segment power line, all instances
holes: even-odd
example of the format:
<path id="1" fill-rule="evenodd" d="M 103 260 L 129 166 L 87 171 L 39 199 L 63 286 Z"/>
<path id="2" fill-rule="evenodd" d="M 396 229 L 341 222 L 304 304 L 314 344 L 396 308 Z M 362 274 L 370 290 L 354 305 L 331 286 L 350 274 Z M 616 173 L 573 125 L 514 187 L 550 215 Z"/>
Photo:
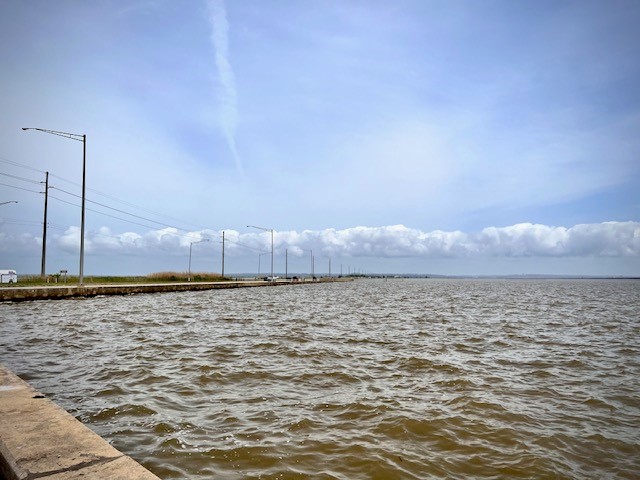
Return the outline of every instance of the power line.
<path id="1" fill-rule="evenodd" d="M 98 202 L 87 200 L 86 201 L 103 207 L 112 210 L 163 226 L 169 228 L 173 228 L 185 232 L 187 231 L 178 227 L 160 222 L 145 217 L 139 216 Z M 89 211 L 122 221 L 140 226 L 151 229 L 155 229 L 158 227 L 133 221 L 127 219 L 108 214 L 97 210 L 87 209 Z M 43 192 L 37 191 L 4 183 L 0 183 L 0 185 L 33 193 L 40 194 Z M 51 195 L 49 197 L 61 202 L 80 208 L 79 205 L 67 201 Z M 80 196 L 56 187 L 50 187 L 80 199 Z M 192 237 L 193 235 L 189 234 L 171 233 L 171 234 L 184 237 Z M 39 184 L 41 182 L 30 181 L 35 184 Z M 12 175 L 4 174 L 13 177 Z"/>
<path id="2" fill-rule="evenodd" d="M 87 190 L 110 199 L 119 203 L 148 212 L 148 213 L 180 222 L 186 225 L 194 226 L 198 228 L 207 229 L 208 227 L 201 225 L 183 221 L 183 220 L 160 213 L 118 198 L 112 195 L 88 187 Z M 94 203 L 117 211 L 165 226 L 175 228 L 177 227 L 133 214 L 93 201 Z M 44 174 L 44 171 L 7 159 L 4 157 L 0 157 L 1 162 L 27 169 Z M 50 177 L 52 177 L 78 187 L 82 186 L 78 183 L 50 172 Z M 5 173 L 0 172 L 0 174 L 32 183 L 41 183 L 41 182 Z M 80 197 L 76 195 L 59 188 L 57 189 L 65 192 L 65 193 Z M 187 231 L 184 228 L 179 230 Z"/>
<path id="3" fill-rule="evenodd" d="M 0 162 L 5 163 L 23 168 L 40 173 L 46 173 L 43 171 L 27 165 L 22 164 L 18 162 L 13 161 L 0 156 Z"/>
<path id="4" fill-rule="evenodd" d="M 190 225 L 198 228 L 207 229 L 208 227 L 201 225 L 192 223 L 161 213 L 152 210 L 142 206 L 120 199 L 112 195 L 88 187 L 87 190 L 94 193 L 125 205 L 142 210 L 148 213 L 180 222 L 186 225 Z M 78 183 L 57 175 L 50 173 L 51 177 L 57 178 L 75 186 L 80 187 L 82 186 Z M 166 224 L 145 218 L 146 220 L 166 226 Z M 118 209 L 112 208 L 116 211 Z M 185 229 L 179 229 L 185 231 Z M 172 226 L 174 228 L 178 227 Z M 111 208 L 113 207 L 106 207 Z"/>
<path id="5" fill-rule="evenodd" d="M 27 225 L 36 226 L 41 225 L 41 222 L 40 222 L 33 220 L 18 219 L 10 218 L 2 218 L 3 221 L 8 224 L 14 224 Z"/>
<path id="6" fill-rule="evenodd" d="M 0 225 L 16 225 L 38 227 L 42 225 L 42 223 L 37 221 L 31 220 L 20 220 L 16 219 L 0 218 Z M 48 223 L 48 228 L 63 231 L 67 230 L 70 226 L 64 226 L 56 224 L 52 224 Z"/>
<path id="7" fill-rule="evenodd" d="M 154 229 L 157 227 L 136 222 L 119 217 L 112 215 L 96 210 L 91 209 L 86 207 L 86 210 L 95 213 L 129 223 L 145 227 L 146 228 Z M 56 200 L 66 204 L 71 205 L 75 207 L 81 208 L 81 206 L 65 200 L 59 198 L 49 194 L 49 197 Z"/>
<path id="8" fill-rule="evenodd" d="M 144 217 L 127 212 L 98 202 L 86 199 L 87 202 L 95 204 L 105 208 L 137 218 L 157 224 L 166 227 L 173 228 L 177 228 L 184 231 L 184 229 L 180 229 L 172 225 L 166 224 Z M 80 196 L 54 186 L 55 187 L 49 187 L 57 190 L 77 198 L 81 198 Z M 155 228 L 154 226 L 150 228 Z"/>
<path id="9" fill-rule="evenodd" d="M 226 241 L 230 242 L 242 247 L 253 250 L 259 252 L 264 253 L 268 253 L 270 252 L 265 252 L 264 250 L 253 247 L 227 238 Z"/>
<path id="10" fill-rule="evenodd" d="M 16 186 L 2 183 L 0 183 L 0 185 L 7 187 L 13 188 L 25 191 L 39 194 L 43 192 L 41 192 L 32 190 L 21 187 Z"/>
<path id="11" fill-rule="evenodd" d="M 161 213 L 151 210 L 147 208 L 118 198 L 112 195 L 88 187 L 87 190 L 117 202 L 146 212 L 161 217 L 176 221 L 182 224 L 203 229 L 209 229 L 206 226 L 189 222 Z M 138 215 L 87 199 L 86 201 L 125 214 L 166 227 L 173 228 L 186 232 L 186 229 L 181 228 Z M 1 162 L 44 174 L 47 172 L 8 159 L 4 157 L 0 157 Z M 36 184 L 43 183 L 35 180 L 0 172 L 0 174 L 16 179 Z M 50 175 L 52 177 L 78 187 L 82 186 L 78 183 L 50 172 Z M 63 192 L 81 199 L 80 196 L 59 188 L 54 187 Z M 14 188 L 21 188 L 10 185 L 0 184 Z M 155 228 L 150 226 L 146 228 Z"/>
<path id="12" fill-rule="evenodd" d="M 95 213 L 112 218 L 125 222 L 151 229 L 155 229 L 156 227 L 136 222 L 123 218 L 112 215 L 96 210 L 86 208 L 86 210 Z M 50 195 L 48 197 L 67 204 L 76 207 L 81 208 L 81 206 L 54 196 Z M 193 235 L 189 234 L 183 234 L 171 232 L 166 232 L 166 234 L 189 238 L 193 238 Z M 169 226 L 171 228 L 178 228 Z"/>
<path id="13" fill-rule="evenodd" d="M 2 175 L 15 179 L 23 181 L 30 183 L 36 184 L 40 184 L 40 182 L 35 180 L 30 179 L 23 177 L 18 176 L 2 172 L 0 172 L 0 175 Z"/>

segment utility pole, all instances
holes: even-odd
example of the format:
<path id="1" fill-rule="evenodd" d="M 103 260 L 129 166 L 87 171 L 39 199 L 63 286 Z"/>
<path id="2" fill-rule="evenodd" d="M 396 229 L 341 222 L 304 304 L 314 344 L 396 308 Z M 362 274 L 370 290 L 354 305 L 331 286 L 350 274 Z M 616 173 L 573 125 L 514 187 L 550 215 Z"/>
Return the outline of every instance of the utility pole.
<path id="1" fill-rule="evenodd" d="M 86 190 L 86 134 L 82 135 L 83 149 L 83 162 L 82 185 L 81 215 L 81 227 L 80 250 L 79 280 L 79 285 L 82 286 L 84 282 L 84 255 L 85 233 L 85 212 Z"/>
<path id="2" fill-rule="evenodd" d="M 83 286 L 84 280 L 84 260 L 85 226 L 85 211 L 86 189 L 86 134 L 78 134 L 39 128 L 27 127 L 23 127 L 22 131 L 31 130 L 35 130 L 50 134 L 64 137 L 73 140 L 83 142 L 83 156 L 82 179 L 82 190 L 81 213 L 80 251 L 79 274 L 79 278 L 78 280 L 79 286 Z"/>
<path id="3" fill-rule="evenodd" d="M 285 249 L 285 280 L 288 279 L 288 249 Z"/>
<path id="4" fill-rule="evenodd" d="M 41 278 L 44 279 L 46 274 L 46 247 L 47 225 L 48 196 L 48 188 L 49 190 L 48 179 L 49 173 L 48 170 L 45 174 L 45 199 L 44 208 L 43 231 L 42 249 L 41 268 Z"/>
<path id="5" fill-rule="evenodd" d="M 225 239 L 225 233 L 223 230 L 222 235 L 222 269 L 221 267 L 222 272 L 221 272 L 223 279 L 224 277 L 224 257 Z"/>
<path id="6" fill-rule="evenodd" d="M 331 258 L 329 258 L 329 278 L 331 278 Z"/>

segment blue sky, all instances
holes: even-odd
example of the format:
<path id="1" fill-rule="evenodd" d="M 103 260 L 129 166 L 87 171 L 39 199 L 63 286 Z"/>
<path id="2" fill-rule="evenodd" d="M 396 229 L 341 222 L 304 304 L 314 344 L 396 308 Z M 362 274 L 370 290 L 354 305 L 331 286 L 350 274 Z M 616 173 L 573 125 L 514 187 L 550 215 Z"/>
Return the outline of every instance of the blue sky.
<path id="1" fill-rule="evenodd" d="M 45 170 L 51 172 L 47 271 L 77 271 L 79 214 L 82 144 L 20 127 L 35 127 L 87 134 L 87 184 L 90 203 L 87 217 L 85 274 L 125 274 L 187 269 L 190 242 L 210 240 L 194 247 L 193 269 L 220 271 L 220 233 L 227 231 L 227 273 L 256 271 L 259 252 L 270 250 L 270 235 L 245 225 L 257 225 L 275 229 L 276 270 L 283 271 L 285 248 L 293 271 L 308 272 L 312 249 L 321 274 L 332 267 L 370 272 L 477 274 L 546 273 L 640 275 L 640 62 L 638 58 L 640 6 L 636 1 L 589 2 L 435 1 L 148 1 L 10 1 L 0 5 L 0 201 L 19 201 L 0 206 L 0 267 L 39 273 L 42 238 L 42 182 Z"/>

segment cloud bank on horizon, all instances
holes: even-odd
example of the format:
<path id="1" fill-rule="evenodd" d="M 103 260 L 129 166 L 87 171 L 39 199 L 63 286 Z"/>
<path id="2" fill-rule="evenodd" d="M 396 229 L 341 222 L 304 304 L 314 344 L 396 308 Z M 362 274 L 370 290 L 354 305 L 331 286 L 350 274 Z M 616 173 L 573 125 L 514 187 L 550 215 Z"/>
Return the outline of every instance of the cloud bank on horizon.
<path id="1" fill-rule="evenodd" d="M 274 232 L 274 249 L 281 256 L 286 248 L 292 256 L 303 256 L 305 251 L 314 250 L 318 256 L 339 258 L 344 257 L 426 257 L 470 258 L 475 257 L 632 257 L 640 255 L 640 221 L 576 225 L 569 228 L 526 223 L 503 227 L 488 227 L 475 233 L 437 231 L 425 232 L 400 225 L 376 227 L 357 227 L 338 230 L 334 229 Z M 105 227 L 88 234 L 85 247 L 88 254 L 121 254 L 147 256 L 170 255 L 182 256 L 191 245 L 205 240 L 220 243 L 222 232 L 208 230 L 182 232 L 175 228 L 163 228 L 142 234 L 131 232 L 115 234 Z M 270 252 L 270 233 L 246 233 L 230 230 L 226 232 L 226 252 L 230 255 L 246 255 L 248 249 L 258 252 Z M 38 254 L 42 241 L 41 237 L 11 236 L 0 232 L 0 251 Z M 52 235 L 51 246 L 70 254 L 77 252 L 79 247 L 79 228 L 73 227 L 64 232 Z"/>
<path id="2" fill-rule="evenodd" d="M 637 231 L 640 214 L 640 63 L 636 45 L 640 44 L 640 5 L 635 0 L 535 2 L 495 1 L 491 7 L 472 1 L 409 0 L 398 2 L 203 0 L 190 3 L 140 0 L 123 5 L 114 0 L 99 2 L 3 2 L 0 6 L 0 90 L 0 203 L 14 199 L 18 204 L 0 205 L 0 269 L 6 264 L 31 272 L 38 271 L 43 202 L 40 183 L 49 171 L 53 187 L 49 209 L 51 265 L 71 268 L 78 238 L 81 148 L 75 142 L 19 128 L 38 127 L 87 134 L 87 183 L 91 200 L 132 213 L 134 217 L 93 204 L 87 216 L 87 267 L 96 272 L 128 268 L 143 272 L 167 268 L 164 258 L 179 260 L 194 239 L 211 238 L 209 247 L 193 245 L 196 252 L 212 252 L 222 229 L 232 235 L 227 248 L 241 271 L 255 270 L 256 252 L 265 250 L 265 236 L 244 228 L 251 223 L 277 229 L 277 247 L 302 260 L 312 248 L 317 255 L 357 258 L 372 270 L 411 271 L 439 269 L 474 274 L 490 272 L 499 261 L 504 272 L 640 274 Z"/>

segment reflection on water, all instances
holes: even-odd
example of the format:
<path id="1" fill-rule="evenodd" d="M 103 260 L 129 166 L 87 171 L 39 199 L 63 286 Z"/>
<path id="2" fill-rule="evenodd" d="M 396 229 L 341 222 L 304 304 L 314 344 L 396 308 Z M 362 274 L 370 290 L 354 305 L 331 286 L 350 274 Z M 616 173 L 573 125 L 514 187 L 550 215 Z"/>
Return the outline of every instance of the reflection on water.
<path id="1" fill-rule="evenodd" d="M 413 280 L 365 280 L 348 284 L 323 284 L 0 305 L 0 360 L 119 448 L 163 478 L 337 478 L 341 479 L 400 478 L 640 478 L 640 281 Z"/>

